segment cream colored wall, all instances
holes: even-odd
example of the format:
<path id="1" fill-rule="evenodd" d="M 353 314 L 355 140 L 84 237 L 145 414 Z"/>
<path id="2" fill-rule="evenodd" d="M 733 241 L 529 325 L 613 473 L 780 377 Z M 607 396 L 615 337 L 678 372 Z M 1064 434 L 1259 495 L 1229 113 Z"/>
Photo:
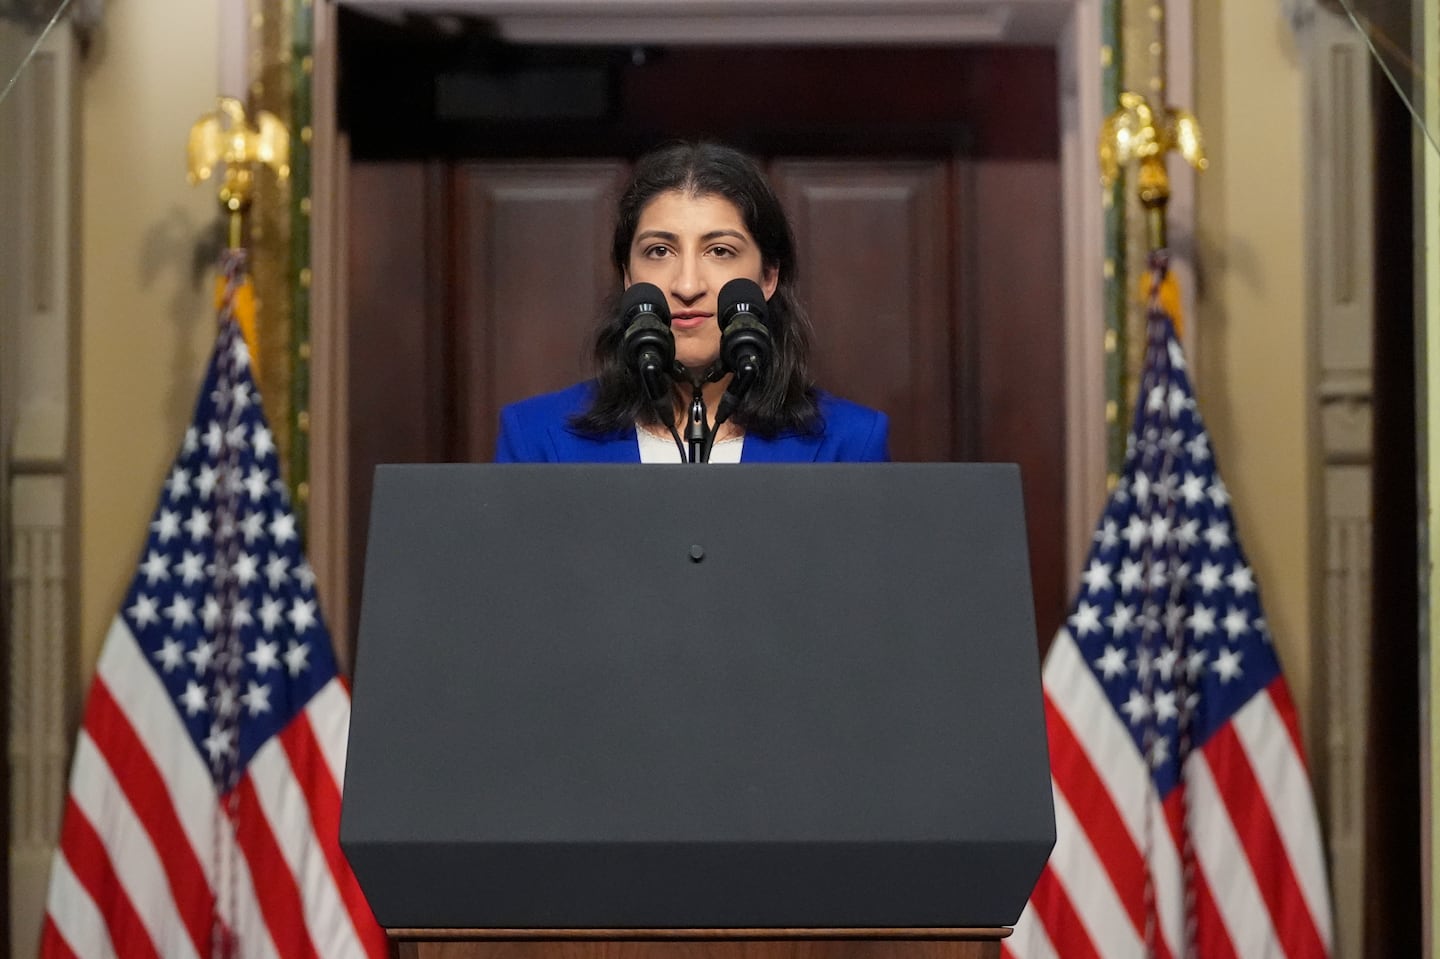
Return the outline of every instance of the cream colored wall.
<path id="1" fill-rule="evenodd" d="M 106 4 L 100 34 L 81 70 L 80 316 L 77 337 L 78 377 L 80 670 L 87 683 L 106 630 L 130 580 L 162 482 L 188 420 L 214 334 L 211 269 L 204 256 L 197 265 L 197 246 L 217 222 L 213 187 L 186 183 L 185 146 L 190 124 L 214 106 L 218 57 L 216 4 L 210 2 L 158 3 L 147 0 L 115 0 Z"/>
<path id="2" fill-rule="evenodd" d="M 1307 313 L 1303 143 L 1305 104 L 1300 54 L 1279 3 L 1219 0 L 1195 5 L 1197 94 L 1194 108 L 1202 123 L 1212 167 L 1198 183 L 1197 393 L 1232 500 L 1243 544 L 1254 566 L 1270 626 L 1314 754 L 1311 646 L 1317 597 L 1313 579 L 1314 432 L 1310 418 L 1310 354 Z"/>

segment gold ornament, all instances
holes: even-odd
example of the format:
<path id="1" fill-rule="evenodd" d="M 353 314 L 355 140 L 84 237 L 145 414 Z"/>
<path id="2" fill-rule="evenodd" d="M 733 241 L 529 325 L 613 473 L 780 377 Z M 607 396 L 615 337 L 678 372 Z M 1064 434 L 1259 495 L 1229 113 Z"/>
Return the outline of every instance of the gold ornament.
<path id="1" fill-rule="evenodd" d="M 1152 248 L 1164 247 L 1164 208 L 1170 198 L 1170 185 L 1165 163 L 1166 153 L 1177 152 L 1199 172 L 1207 168 L 1199 122 L 1189 111 L 1165 106 L 1156 108 L 1141 94 L 1127 91 L 1120 94 L 1120 107 L 1103 123 L 1099 140 L 1099 155 L 1102 183 L 1107 190 L 1112 187 L 1123 169 L 1134 163 L 1138 166 L 1138 196 L 1150 218 Z"/>
<path id="2" fill-rule="evenodd" d="M 253 199 L 256 166 L 261 164 L 272 167 L 281 181 L 289 177 L 289 135 L 284 125 L 271 113 L 259 110 L 254 125 L 250 122 L 240 101 L 234 98 L 221 97 L 217 110 L 201 117 L 191 128 L 188 145 L 188 180 L 192 185 L 209 179 L 218 164 L 224 164 L 225 170 L 219 193 L 220 204 L 230 215 L 230 245 L 240 247 L 242 217 Z"/>

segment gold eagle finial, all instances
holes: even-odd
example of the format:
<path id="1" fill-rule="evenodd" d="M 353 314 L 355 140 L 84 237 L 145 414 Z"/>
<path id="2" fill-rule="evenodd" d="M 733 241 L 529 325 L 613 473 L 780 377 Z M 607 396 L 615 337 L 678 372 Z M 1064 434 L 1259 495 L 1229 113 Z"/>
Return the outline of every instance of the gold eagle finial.
<path id="1" fill-rule="evenodd" d="M 1120 93 L 1120 107 L 1105 120 L 1099 138 L 1099 155 L 1102 183 L 1107 190 L 1115 183 L 1123 169 L 1133 163 L 1138 164 L 1138 196 L 1146 210 L 1163 217 L 1163 209 L 1170 197 L 1170 188 L 1165 159 L 1167 152 L 1178 152 L 1195 170 L 1204 171 L 1207 166 L 1199 123 L 1191 113 L 1182 109 L 1153 105 L 1142 95 L 1128 91 Z"/>
<path id="2" fill-rule="evenodd" d="M 244 106 L 235 98 L 221 97 L 216 110 L 201 117 L 191 128 L 188 143 L 188 181 L 193 184 L 209 179 L 218 165 L 223 164 L 225 169 L 219 193 L 220 203 L 232 217 L 231 245 L 238 245 L 239 218 L 250 205 L 255 186 L 255 167 L 260 164 L 272 167 L 281 181 L 289 177 L 289 133 L 279 119 L 267 111 L 259 111 L 253 124 L 247 118 Z"/>

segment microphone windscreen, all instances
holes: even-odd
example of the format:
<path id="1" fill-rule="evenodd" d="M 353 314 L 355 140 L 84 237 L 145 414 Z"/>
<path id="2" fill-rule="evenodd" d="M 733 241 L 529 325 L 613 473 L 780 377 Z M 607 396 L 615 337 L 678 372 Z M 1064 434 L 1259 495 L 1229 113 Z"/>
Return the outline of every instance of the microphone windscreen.
<path id="1" fill-rule="evenodd" d="M 655 314 L 667 327 L 671 321 L 670 311 L 664 294 L 656 284 L 640 282 L 631 285 L 623 292 L 620 304 L 620 313 L 627 325 L 638 315 L 646 312 Z"/>
<path id="2" fill-rule="evenodd" d="M 750 279 L 741 277 L 733 279 L 724 284 L 719 292 L 717 299 L 718 325 L 722 331 L 730 324 L 736 315 L 742 312 L 748 313 L 763 325 L 767 317 L 767 307 L 763 291 L 757 283 Z"/>

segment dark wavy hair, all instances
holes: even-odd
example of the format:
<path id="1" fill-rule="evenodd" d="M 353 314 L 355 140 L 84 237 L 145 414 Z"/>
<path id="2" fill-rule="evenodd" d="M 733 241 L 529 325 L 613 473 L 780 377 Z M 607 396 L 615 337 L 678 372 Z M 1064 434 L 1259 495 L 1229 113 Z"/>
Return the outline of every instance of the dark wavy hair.
<path id="1" fill-rule="evenodd" d="M 622 284 L 641 213 L 648 203 L 662 193 L 678 190 L 693 196 L 722 196 L 734 204 L 760 251 L 763 267 L 778 270 L 778 284 L 768 303 L 768 325 L 776 348 L 768 373 L 752 387 L 731 418 L 748 432 L 770 437 L 786 431 L 815 432 L 821 425 L 815 388 L 808 371 L 812 326 L 795 293 L 797 265 L 794 237 L 781 204 L 755 161 L 733 148 L 708 142 L 670 144 L 640 158 L 618 203 L 611 255 Z M 620 349 L 624 332 L 617 293 L 608 301 L 594 340 L 593 358 L 597 369 L 595 397 L 590 409 L 571 420 L 574 428 L 596 436 L 616 432 L 639 423 L 659 423 L 637 374 L 624 363 Z"/>

